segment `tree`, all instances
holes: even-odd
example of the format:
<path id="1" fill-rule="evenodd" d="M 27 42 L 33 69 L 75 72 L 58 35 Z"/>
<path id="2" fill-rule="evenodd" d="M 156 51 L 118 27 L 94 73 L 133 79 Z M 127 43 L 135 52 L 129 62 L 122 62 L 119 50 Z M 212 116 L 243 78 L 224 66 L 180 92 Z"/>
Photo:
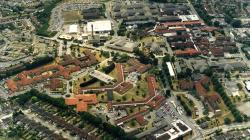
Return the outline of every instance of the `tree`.
<path id="1" fill-rule="evenodd" d="M 224 18 L 225 22 L 227 22 L 229 25 L 232 21 L 234 19 L 230 16 L 226 14 Z"/>
<path id="2" fill-rule="evenodd" d="M 166 90 L 165 95 L 166 99 L 167 98 L 171 96 L 171 94 L 170 90 Z"/>
<path id="3" fill-rule="evenodd" d="M 214 24 L 215 27 L 219 27 L 220 26 L 220 22 L 219 21 L 215 21 Z"/>
<path id="4" fill-rule="evenodd" d="M 114 34 L 114 30 L 111 30 L 110 33 L 111 36 L 115 35 Z"/>
<path id="5" fill-rule="evenodd" d="M 34 96 L 31 98 L 31 102 L 34 103 L 38 101 L 38 98 Z"/>
<path id="6" fill-rule="evenodd" d="M 240 91 L 241 89 L 242 91 L 243 87 L 241 83 L 237 83 L 237 87 L 238 87 Z"/>
<path id="7" fill-rule="evenodd" d="M 127 99 L 126 95 L 125 94 L 123 97 L 122 95 L 122 98 L 125 102 Z"/>
<path id="8" fill-rule="evenodd" d="M 136 126 L 136 123 L 134 119 L 131 121 L 131 126 L 134 126 L 132 127 Z"/>
<path id="9" fill-rule="evenodd" d="M 235 19 L 234 19 L 231 24 L 234 28 L 240 28 L 242 23 L 241 24 L 241 20 Z"/>
<path id="10" fill-rule="evenodd" d="M 175 56 L 172 56 L 171 58 L 171 62 L 173 62 L 174 64 L 175 60 Z"/>
<path id="11" fill-rule="evenodd" d="M 136 95 L 138 96 L 139 95 L 139 91 L 136 91 Z"/>
<path id="12" fill-rule="evenodd" d="M 188 68 L 186 70 L 186 74 L 187 76 L 191 76 L 193 72 L 192 69 Z"/>
<path id="13" fill-rule="evenodd" d="M 230 118 L 225 118 L 224 120 L 224 124 L 229 125 L 227 124 L 231 124 L 231 122 L 232 122 Z"/>
<path id="14" fill-rule="evenodd" d="M 210 89 L 209 84 L 204 84 L 204 88 L 208 91 L 210 91 Z"/>

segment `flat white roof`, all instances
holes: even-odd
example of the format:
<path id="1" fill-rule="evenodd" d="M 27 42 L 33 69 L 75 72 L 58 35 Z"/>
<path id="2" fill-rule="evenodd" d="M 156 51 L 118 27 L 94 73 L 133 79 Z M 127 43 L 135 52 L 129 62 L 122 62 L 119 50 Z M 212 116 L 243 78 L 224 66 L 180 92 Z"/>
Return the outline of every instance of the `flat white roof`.
<path id="1" fill-rule="evenodd" d="M 170 76 L 173 77 L 175 76 L 175 71 L 174 73 L 173 67 L 171 63 L 172 62 L 166 62 L 166 64 L 167 64 Z"/>
<path id="2" fill-rule="evenodd" d="M 199 20 L 199 17 L 196 15 L 181 15 L 178 17 L 182 19 L 182 21 L 195 21 Z"/>
<path id="3" fill-rule="evenodd" d="M 93 31 L 95 32 L 110 31 L 112 30 L 111 21 L 109 20 L 103 20 L 101 21 L 88 22 L 87 25 L 87 32 L 91 32 L 92 31 L 92 27 L 91 27 L 93 24 Z"/>
<path id="4" fill-rule="evenodd" d="M 170 123 L 172 124 L 172 128 L 167 131 L 163 132 L 164 133 L 160 133 L 153 135 L 157 138 L 158 138 L 166 134 L 168 134 L 170 136 L 169 140 L 174 140 L 181 136 L 183 136 L 192 131 L 192 129 L 186 124 L 181 120 L 177 120 L 177 121 L 172 122 L 174 123 Z M 180 127 L 176 124 L 180 124 L 186 127 L 186 131 L 185 129 L 184 131 L 180 129 Z M 177 131 L 175 131 L 176 128 Z M 175 129 L 173 129 L 174 127 Z"/>
<path id="5" fill-rule="evenodd" d="M 96 78 L 108 84 L 109 83 L 113 81 L 114 79 L 114 78 L 106 74 L 96 70 L 95 70 L 89 74 L 91 75 L 91 76 Z"/>
<path id="6" fill-rule="evenodd" d="M 70 25 L 69 28 L 69 33 L 77 33 L 78 29 L 78 25 L 76 24 L 72 24 L 74 25 Z"/>
<path id="7" fill-rule="evenodd" d="M 162 35 L 166 37 L 176 36 L 178 34 L 175 32 L 171 33 L 166 33 Z"/>
<path id="8" fill-rule="evenodd" d="M 62 39 L 71 40 L 72 38 L 72 36 L 64 34 L 63 34 L 58 37 Z"/>
<path id="9" fill-rule="evenodd" d="M 245 81 L 246 88 L 249 92 L 250 90 L 250 81 Z"/>

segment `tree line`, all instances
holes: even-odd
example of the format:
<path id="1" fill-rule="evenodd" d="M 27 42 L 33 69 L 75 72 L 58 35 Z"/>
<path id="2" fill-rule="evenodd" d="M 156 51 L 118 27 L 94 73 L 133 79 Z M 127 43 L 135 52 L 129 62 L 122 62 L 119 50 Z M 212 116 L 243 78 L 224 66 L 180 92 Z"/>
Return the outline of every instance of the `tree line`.
<path id="1" fill-rule="evenodd" d="M 212 81 L 214 85 L 215 89 L 215 91 L 219 93 L 219 94 L 222 98 L 224 102 L 233 115 L 235 119 L 236 122 L 240 122 L 244 121 L 244 118 L 243 118 L 241 113 L 240 112 L 236 107 L 236 106 L 231 100 L 225 91 L 224 87 L 222 85 L 219 81 L 216 75 L 215 75 L 213 76 L 212 77 Z"/>
<path id="2" fill-rule="evenodd" d="M 177 99 L 181 104 L 186 112 L 187 117 L 188 116 L 192 116 L 192 112 L 187 103 L 179 96 L 177 96 Z"/>
<path id="3" fill-rule="evenodd" d="M 38 12 L 36 15 L 37 19 L 38 20 L 40 24 L 36 31 L 37 33 L 37 35 L 49 37 L 53 36 L 57 33 L 55 32 L 49 32 L 48 30 L 49 26 L 49 22 L 51 14 L 51 12 L 61 0 L 52 0 L 52 1 L 46 4 L 45 4 L 44 8 L 42 12 Z"/>

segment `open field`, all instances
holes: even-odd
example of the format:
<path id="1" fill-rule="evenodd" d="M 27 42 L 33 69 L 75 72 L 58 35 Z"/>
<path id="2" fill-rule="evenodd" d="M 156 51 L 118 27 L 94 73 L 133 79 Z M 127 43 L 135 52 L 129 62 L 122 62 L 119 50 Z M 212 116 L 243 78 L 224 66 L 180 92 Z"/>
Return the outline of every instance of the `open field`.
<path id="1" fill-rule="evenodd" d="M 63 12 L 63 16 L 65 24 L 66 23 L 71 23 L 78 22 L 78 20 L 82 19 L 82 14 L 81 16 L 80 11 L 71 11 L 67 12 Z"/>

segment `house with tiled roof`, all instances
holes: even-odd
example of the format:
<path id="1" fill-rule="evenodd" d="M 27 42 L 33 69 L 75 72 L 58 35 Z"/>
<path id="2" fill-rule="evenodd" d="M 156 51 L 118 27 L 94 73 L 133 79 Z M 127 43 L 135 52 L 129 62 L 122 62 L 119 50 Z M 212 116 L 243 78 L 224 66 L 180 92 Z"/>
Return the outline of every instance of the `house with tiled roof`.
<path id="1" fill-rule="evenodd" d="M 218 116 L 219 115 L 221 115 L 221 109 L 220 109 L 218 104 L 221 103 L 219 95 L 216 93 L 210 93 L 210 95 L 205 97 L 205 101 L 207 102 L 209 109 L 213 111 L 214 114 Z"/>
<path id="2" fill-rule="evenodd" d="M 222 48 L 214 47 L 212 48 L 210 48 L 210 50 L 213 56 L 218 57 L 224 57 L 224 50 Z"/>
<path id="3" fill-rule="evenodd" d="M 10 90 L 13 92 L 17 91 L 18 89 L 18 88 L 15 82 L 11 79 L 10 79 L 6 81 L 7 86 L 9 89 Z"/>
<path id="4" fill-rule="evenodd" d="M 87 110 L 88 105 L 96 104 L 98 103 L 96 94 L 78 94 L 80 95 L 76 95 L 73 97 L 65 98 L 65 104 L 71 106 L 76 106 L 77 113 L 78 112 L 88 111 Z"/>
<path id="5" fill-rule="evenodd" d="M 174 51 L 174 53 L 176 56 L 183 57 L 188 57 L 197 56 L 201 54 L 201 52 L 196 50 L 197 49 L 193 49 L 190 48 L 183 50 L 178 50 Z"/>
<path id="6" fill-rule="evenodd" d="M 208 91 L 204 88 L 200 82 L 195 82 L 195 86 L 196 92 L 201 99 L 204 100 L 204 98 L 206 95 Z"/>
<path id="7" fill-rule="evenodd" d="M 135 118 L 138 123 L 142 126 L 146 125 L 148 122 L 149 121 L 145 120 L 143 115 L 139 115 Z"/>
<path id="8" fill-rule="evenodd" d="M 210 78 L 206 76 L 202 76 L 199 81 L 197 81 L 195 82 L 195 86 L 196 92 L 200 98 L 204 103 L 208 105 L 210 111 L 211 111 L 216 115 L 221 115 L 221 109 L 220 109 L 218 104 L 221 103 L 220 98 L 218 94 L 219 93 L 214 92 L 210 92 L 205 89 L 204 86 L 208 84 L 209 86 Z"/>
<path id="9" fill-rule="evenodd" d="M 195 85 L 193 81 L 187 80 L 180 80 L 179 83 L 179 88 L 182 90 L 190 90 L 194 89 L 194 85 Z"/>

